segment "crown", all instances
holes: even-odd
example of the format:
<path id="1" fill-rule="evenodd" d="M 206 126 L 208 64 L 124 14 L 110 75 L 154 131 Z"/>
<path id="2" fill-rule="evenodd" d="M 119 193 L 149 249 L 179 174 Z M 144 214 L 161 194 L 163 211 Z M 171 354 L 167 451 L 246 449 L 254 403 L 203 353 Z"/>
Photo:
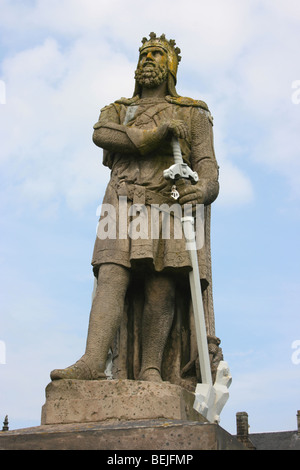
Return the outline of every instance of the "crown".
<path id="1" fill-rule="evenodd" d="M 162 49 L 166 52 L 168 59 L 168 68 L 169 72 L 173 75 L 176 84 L 176 80 L 178 65 L 181 59 L 180 55 L 181 51 L 176 45 L 175 39 L 167 40 L 165 34 L 163 34 L 158 38 L 155 33 L 151 31 L 150 36 L 150 40 L 144 37 L 142 40 L 142 45 L 139 50 L 140 54 L 146 49 L 150 47 L 158 47 Z"/>
<path id="2" fill-rule="evenodd" d="M 154 46 L 162 48 L 166 52 L 167 52 L 169 56 L 175 56 L 177 60 L 177 65 L 181 60 L 181 56 L 179 55 L 181 52 L 180 48 L 176 47 L 176 43 L 174 39 L 167 40 L 165 34 L 163 34 L 159 37 L 157 37 L 156 33 L 152 32 L 149 34 L 150 38 L 149 41 L 145 36 L 142 40 L 142 45 L 139 50 L 141 52 L 148 47 Z"/>

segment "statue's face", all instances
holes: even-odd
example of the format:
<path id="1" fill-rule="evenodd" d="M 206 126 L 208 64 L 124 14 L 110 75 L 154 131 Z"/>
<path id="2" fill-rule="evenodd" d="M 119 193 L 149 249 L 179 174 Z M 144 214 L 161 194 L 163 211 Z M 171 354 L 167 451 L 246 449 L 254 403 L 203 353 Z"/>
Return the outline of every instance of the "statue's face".
<path id="1" fill-rule="evenodd" d="M 167 53 L 162 49 L 158 47 L 153 46 L 148 48 L 141 52 L 139 60 L 138 67 L 135 74 L 136 79 L 140 85 L 150 88 L 156 87 L 166 80 L 168 72 L 168 60 Z"/>
<path id="2" fill-rule="evenodd" d="M 148 66 L 150 67 L 154 65 L 163 66 L 167 66 L 167 54 L 163 49 L 158 47 L 152 46 L 153 47 L 149 47 L 143 51 L 140 55 L 139 62 L 139 66 L 143 67 L 143 68 Z"/>

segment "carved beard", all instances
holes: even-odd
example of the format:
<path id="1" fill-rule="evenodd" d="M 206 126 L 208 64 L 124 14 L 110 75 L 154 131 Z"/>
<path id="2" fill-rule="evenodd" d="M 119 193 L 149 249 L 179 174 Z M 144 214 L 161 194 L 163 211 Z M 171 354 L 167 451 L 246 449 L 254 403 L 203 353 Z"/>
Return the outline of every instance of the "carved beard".
<path id="1" fill-rule="evenodd" d="M 140 86 L 144 86 L 147 88 L 153 88 L 160 85 L 164 81 L 167 79 L 168 71 L 167 66 L 158 65 L 154 63 L 147 63 L 143 66 L 139 66 L 135 72 L 135 78 Z"/>

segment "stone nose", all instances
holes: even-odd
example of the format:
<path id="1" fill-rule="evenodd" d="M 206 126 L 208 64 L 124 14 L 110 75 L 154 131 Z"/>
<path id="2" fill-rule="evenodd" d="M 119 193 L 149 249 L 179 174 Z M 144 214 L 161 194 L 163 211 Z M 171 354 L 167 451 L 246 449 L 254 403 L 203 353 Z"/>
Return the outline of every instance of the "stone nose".
<path id="1" fill-rule="evenodd" d="M 153 55 L 151 51 L 150 50 L 147 54 L 146 58 L 146 62 L 148 60 L 154 61 L 154 59 Z"/>

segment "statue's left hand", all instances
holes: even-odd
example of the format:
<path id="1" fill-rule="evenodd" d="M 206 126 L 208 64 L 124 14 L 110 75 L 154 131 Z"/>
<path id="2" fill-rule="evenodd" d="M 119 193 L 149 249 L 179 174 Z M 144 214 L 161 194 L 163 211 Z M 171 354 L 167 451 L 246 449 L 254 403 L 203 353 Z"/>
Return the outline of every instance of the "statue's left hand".
<path id="1" fill-rule="evenodd" d="M 180 194 L 179 201 L 180 205 L 187 204 L 202 204 L 203 202 L 203 192 L 200 186 L 199 182 L 195 184 L 189 184 L 191 183 L 186 184 L 178 189 Z"/>

